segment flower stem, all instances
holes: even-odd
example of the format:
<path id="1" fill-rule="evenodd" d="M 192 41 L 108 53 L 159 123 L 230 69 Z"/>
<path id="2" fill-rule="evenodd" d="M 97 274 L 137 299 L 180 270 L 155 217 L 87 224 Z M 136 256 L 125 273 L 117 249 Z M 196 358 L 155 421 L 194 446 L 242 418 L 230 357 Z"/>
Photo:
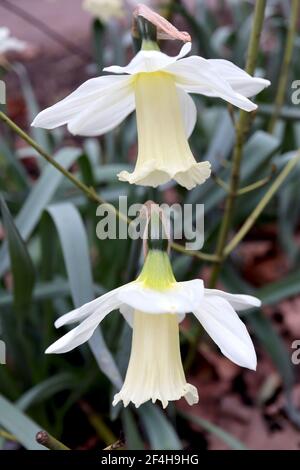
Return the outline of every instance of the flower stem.
<path id="1" fill-rule="evenodd" d="M 81 191 L 86 194 L 89 199 L 98 204 L 105 204 L 108 210 L 111 210 L 119 218 L 129 225 L 132 220 L 119 211 L 111 204 L 106 201 L 98 195 L 93 187 L 89 187 L 78 179 L 69 171 L 62 166 L 33 139 L 10 119 L 4 112 L 0 111 L 0 119 L 34 149 L 44 158 L 74 184 Z M 217 261 L 218 258 L 213 254 L 209 254 L 198 251 L 187 250 L 179 244 L 173 242 L 169 245 L 175 250 L 189 256 L 195 257 L 201 260 L 212 261 Z"/>
<path id="2" fill-rule="evenodd" d="M 7 125 L 26 142 L 40 154 L 44 158 L 59 171 L 73 183 L 79 189 L 86 194 L 88 198 L 95 202 L 99 204 L 106 204 L 108 208 L 112 211 L 117 214 L 117 216 L 127 222 L 127 217 L 121 213 L 112 205 L 108 203 L 97 194 L 94 188 L 89 187 L 82 182 L 74 176 L 71 172 L 66 169 L 61 165 L 33 139 L 11 120 L 4 112 L 0 111 L 0 119 Z"/>
<path id="3" fill-rule="evenodd" d="M 97 433 L 97 434 L 105 444 L 107 446 L 112 445 L 117 441 L 117 437 L 114 434 L 106 424 L 101 415 L 97 413 L 90 407 L 88 403 L 81 401 L 80 406 L 82 410 L 86 415 L 90 424 L 94 429 Z"/>
<path id="4" fill-rule="evenodd" d="M 50 450 L 70 450 L 69 448 L 49 434 L 45 431 L 39 431 L 36 436 L 36 440 L 37 442 Z"/>
<path id="5" fill-rule="evenodd" d="M 157 42 L 157 29 L 155 25 L 142 16 L 137 16 L 136 20 L 139 36 L 142 41 L 142 49 L 145 50 L 159 50 L 159 48 Z"/>
<path id="6" fill-rule="evenodd" d="M 5 438 L 3 439 L 9 440 L 14 442 L 18 442 L 17 438 L 13 435 L 6 431 L 2 429 L 0 429 L 0 438 Z"/>
<path id="7" fill-rule="evenodd" d="M 273 168 L 272 171 L 269 175 L 264 178 L 246 186 L 238 190 L 238 196 L 244 195 L 254 190 L 262 187 L 268 183 L 272 177 L 273 172 Z M 275 167 L 274 170 L 275 172 Z"/>
<path id="8" fill-rule="evenodd" d="M 275 104 L 273 113 L 270 120 L 268 128 L 268 133 L 273 133 L 276 123 L 280 114 L 281 109 L 283 105 L 286 92 L 287 84 L 289 73 L 290 63 L 291 63 L 294 41 L 297 29 L 297 24 L 299 8 L 300 3 L 299 0 L 292 0 L 291 10 L 288 28 L 286 43 L 283 58 L 279 75 L 279 81 L 276 95 L 274 104 Z"/>
<path id="9" fill-rule="evenodd" d="M 240 169 L 245 139 L 247 133 L 251 122 L 251 113 L 244 111 L 240 111 L 239 118 L 236 127 L 236 140 L 232 158 L 232 168 L 229 185 L 229 191 L 226 199 L 224 216 L 222 220 L 217 242 L 216 253 L 218 260 L 214 265 L 210 280 L 210 287 L 214 287 L 218 279 L 221 269 L 224 255 L 223 251 L 227 240 L 230 229 L 234 211 L 235 201 L 239 189 L 240 175 Z M 248 49 L 246 65 L 246 72 L 253 76 L 255 69 L 256 61 L 259 49 L 259 44 L 260 36 L 263 24 L 266 0 L 262 0 L 255 3 L 254 17 Z"/>

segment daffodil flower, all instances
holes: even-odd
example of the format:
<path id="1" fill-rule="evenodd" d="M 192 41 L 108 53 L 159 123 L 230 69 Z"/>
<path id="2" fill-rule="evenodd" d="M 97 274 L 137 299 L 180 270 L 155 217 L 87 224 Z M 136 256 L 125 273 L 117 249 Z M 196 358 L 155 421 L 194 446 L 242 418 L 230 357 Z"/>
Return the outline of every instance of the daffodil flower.
<path id="1" fill-rule="evenodd" d="M 32 125 L 49 129 L 66 124 L 72 134 L 91 136 L 104 134 L 118 125 L 136 108 L 138 136 L 138 153 L 136 166 L 133 172 L 122 171 L 118 176 L 121 181 L 155 187 L 172 179 L 188 189 L 204 182 L 210 175 L 210 162 L 196 162 L 188 143 L 188 138 L 194 129 L 197 117 L 196 105 L 188 93 L 194 93 L 212 97 L 218 97 L 246 111 L 252 111 L 258 107 L 247 98 L 256 94 L 271 83 L 266 79 L 252 77 L 229 61 L 217 59 L 207 60 L 201 57 L 195 56 L 184 58 L 191 50 L 191 43 L 185 43 L 177 56 L 171 57 L 157 50 L 141 50 L 126 67 L 114 66 L 108 67 L 103 70 L 116 74 L 91 79 L 87 81 L 65 99 L 38 114 Z"/>
<path id="2" fill-rule="evenodd" d="M 7 27 L 0 27 L 0 54 L 5 54 L 6 52 L 13 51 L 22 51 L 27 47 L 26 43 L 18 39 L 11 36 L 10 31 Z"/>
<path id="3" fill-rule="evenodd" d="M 101 321 L 112 311 L 118 309 L 132 327 L 133 331 L 131 354 L 125 380 L 122 389 L 114 397 L 113 406 L 122 401 L 126 407 L 131 401 L 137 407 L 149 400 L 162 402 L 163 407 L 167 406 L 169 401 L 185 398 L 191 406 L 199 401 L 196 387 L 187 383 L 181 361 L 178 324 L 184 317 L 186 313 L 193 313 L 227 358 L 241 366 L 251 369 L 256 369 L 256 355 L 252 342 L 245 326 L 235 311 L 259 306 L 260 302 L 257 298 L 246 295 L 234 295 L 213 289 L 205 289 L 202 280 L 196 279 L 185 282 L 176 282 L 167 253 L 158 249 L 149 249 L 142 272 L 135 281 L 118 288 L 60 317 L 55 324 L 57 328 L 74 322 L 81 321 L 79 325 L 59 339 L 47 349 L 45 353 L 65 353 L 80 345 L 89 339 Z"/>
<path id="4" fill-rule="evenodd" d="M 123 6 L 123 0 L 83 0 L 82 8 L 104 23 L 108 22 L 113 18 L 122 18 L 125 14 Z"/>

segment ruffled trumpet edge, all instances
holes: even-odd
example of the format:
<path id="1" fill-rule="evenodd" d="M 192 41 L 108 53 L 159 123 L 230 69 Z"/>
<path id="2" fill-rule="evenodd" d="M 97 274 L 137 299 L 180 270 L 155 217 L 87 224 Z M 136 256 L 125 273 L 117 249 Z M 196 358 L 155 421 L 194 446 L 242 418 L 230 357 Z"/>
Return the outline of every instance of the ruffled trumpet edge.
<path id="1" fill-rule="evenodd" d="M 189 190 L 194 188 L 197 185 L 203 184 L 209 177 L 211 173 L 211 167 L 210 162 L 207 161 L 198 163 L 196 162 L 192 164 L 184 171 L 172 172 L 165 168 L 160 168 L 153 164 L 144 165 L 143 169 L 135 170 L 131 173 L 124 171 L 120 172 L 117 176 L 120 181 L 146 186 L 150 186 L 155 188 L 160 185 L 167 183 L 170 179 L 174 179 L 179 184 Z"/>

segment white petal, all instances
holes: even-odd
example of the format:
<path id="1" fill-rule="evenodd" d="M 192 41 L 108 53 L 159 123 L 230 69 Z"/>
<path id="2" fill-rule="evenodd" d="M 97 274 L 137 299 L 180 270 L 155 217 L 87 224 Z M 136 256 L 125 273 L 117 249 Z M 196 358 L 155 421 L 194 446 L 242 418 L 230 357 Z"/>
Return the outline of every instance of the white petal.
<path id="1" fill-rule="evenodd" d="M 181 87 L 186 91 L 190 93 L 197 93 L 212 97 L 219 97 L 240 108 L 247 111 L 252 111 L 258 107 L 241 94 L 234 91 L 227 80 L 218 74 L 216 70 L 210 62 L 202 57 L 192 56 L 174 63 L 167 67 L 167 71 L 175 75 L 177 86 Z"/>
<path id="2" fill-rule="evenodd" d="M 17 51 L 21 51 L 25 49 L 27 45 L 25 42 L 11 36 L 10 35 L 10 30 L 6 27 L 0 27 L 0 53 L 2 54 L 8 51 L 12 51 L 13 50 Z"/>
<path id="3" fill-rule="evenodd" d="M 125 285 L 106 293 L 100 297 L 97 298 L 92 301 L 85 304 L 79 308 L 73 310 L 62 316 L 55 321 L 55 327 L 59 328 L 64 325 L 71 324 L 79 321 L 87 317 L 92 314 L 97 310 L 101 309 L 110 311 L 114 310 L 119 303 L 116 296 L 117 292 L 125 287 Z"/>
<path id="4" fill-rule="evenodd" d="M 121 313 L 131 328 L 133 328 L 134 308 L 128 305 L 124 304 L 122 304 L 119 309 Z M 181 323 L 185 318 L 185 314 L 179 314 L 177 315 L 178 323 Z"/>
<path id="5" fill-rule="evenodd" d="M 32 126 L 50 129 L 69 123 L 70 120 L 76 118 L 86 111 L 88 107 L 93 106 L 96 100 L 99 102 L 99 112 L 101 115 L 101 99 L 112 96 L 119 89 L 128 88 L 130 81 L 129 77 L 104 76 L 102 77 L 94 78 L 89 80 L 84 83 L 72 93 L 61 101 L 39 113 L 33 121 Z"/>
<path id="6" fill-rule="evenodd" d="M 3 41 L 0 40 L 0 53 L 2 53 L 2 54 L 9 51 L 22 51 L 27 48 L 27 44 L 24 42 L 15 38 L 9 37 L 11 38 L 8 38 Z"/>
<path id="7" fill-rule="evenodd" d="M 252 307 L 261 307 L 261 301 L 257 298 L 253 296 L 240 294 L 231 294 L 220 290 L 214 289 L 204 289 L 205 297 L 218 296 L 228 301 L 235 310 L 239 311 L 248 309 Z"/>
<path id="8" fill-rule="evenodd" d="M 99 324 L 111 310 L 103 310 L 100 306 L 99 310 L 97 310 L 76 327 L 63 336 L 54 343 L 44 351 L 48 354 L 53 353 L 64 353 L 69 351 L 75 348 L 90 339 Z M 115 309 L 121 304 L 117 303 Z"/>
<path id="9" fill-rule="evenodd" d="M 197 119 L 197 109 L 193 99 L 181 88 L 177 87 L 177 91 L 179 98 L 181 111 L 187 137 L 188 139 L 193 132 Z"/>
<path id="10" fill-rule="evenodd" d="M 228 81 L 232 88 L 237 92 L 241 94 L 246 97 L 250 97 L 255 95 L 271 84 L 271 81 L 258 77 L 253 77 L 243 70 L 231 62 L 226 60 L 220 59 L 209 59 L 208 61 L 215 69 L 218 74 Z"/>
<path id="11" fill-rule="evenodd" d="M 154 314 L 168 313 L 181 314 L 194 311 L 201 301 L 204 292 L 203 281 L 199 279 L 195 279 L 195 280 L 177 283 L 169 289 L 165 291 L 158 291 L 144 287 L 143 283 L 139 282 L 132 283 L 117 293 L 117 296 L 121 302 L 130 306 L 134 309 L 147 313 Z"/>
<path id="12" fill-rule="evenodd" d="M 86 109 L 70 120 L 68 124 L 68 130 L 75 135 L 92 136 L 101 135 L 111 130 L 121 123 L 135 108 L 135 102 L 133 90 L 129 81 L 127 86 L 117 87 L 109 94 L 99 98 L 95 102 L 88 105 Z"/>
<path id="13" fill-rule="evenodd" d="M 119 309 L 121 314 L 122 314 L 125 319 L 131 328 L 133 328 L 133 320 L 134 310 L 131 306 L 124 304 L 122 304 Z"/>
<path id="14" fill-rule="evenodd" d="M 103 70 L 109 72 L 119 74 L 129 74 L 131 75 L 143 72 L 152 72 L 163 69 L 177 60 L 183 57 L 189 53 L 191 49 L 191 43 L 185 43 L 182 47 L 178 55 L 173 57 L 163 53 L 159 51 L 148 51 L 142 50 L 138 52 L 128 65 L 124 67 L 116 66 L 112 66 L 104 68 Z"/>
<path id="15" fill-rule="evenodd" d="M 10 33 L 10 32 L 9 28 L 5 27 L 0 27 L 0 41 L 2 41 L 7 38 L 9 37 Z"/>
<path id="16" fill-rule="evenodd" d="M 255 370 L 257 362 L 256 355 L 252 341 L 245 326 L 229 303 L 223 298 L 215 296 L 211 296 L 201 300 L 199 308 L 193 312 L 199 321 L 214 341 L 219 347 L 223 354 L 235 363 L 243 367 Z"/>

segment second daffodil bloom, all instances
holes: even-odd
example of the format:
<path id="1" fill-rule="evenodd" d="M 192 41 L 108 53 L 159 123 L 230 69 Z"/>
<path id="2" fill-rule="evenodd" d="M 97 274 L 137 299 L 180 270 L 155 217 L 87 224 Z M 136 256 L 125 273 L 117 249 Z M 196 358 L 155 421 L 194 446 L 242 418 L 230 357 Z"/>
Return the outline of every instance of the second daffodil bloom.
<path id="1" fill-rule="evenodd" d="M 138 136 L 138 153 L 136 166 L 133 172 L 122 171 L 118 176 L 121 181 L 155 187 L 172 179 L 188 189 L 204 182 L 210 175 L 210 162 L 197 162 L 192 154 L 188 141 L 196 123 L 197 113 L 196 107 L 189 93 L 200 94 L 211 97 L 218 97 L 246 111 L 254 111 L 257 106 L 248 99 L 270 84 L 268 80 L 252 77 L 229 61 L 218 59 L 207 60 L 197 56 L 184 57 L 191 51 L 191 43 L 185 43 L 177 56 L 172 57 L 158 50 L 141 50 L 126 67 L 113 66 L 103 69 L 114 74 L 91 79 L 87 81 L 67 97 L 53 106 L 41 112 L 33 122 L 33 126 L 50 129 L 67 124 L 69 132 L 76 135 L 93 136 L 104 134 L 117 126 L 131 113 L 136 109 Z M 153 43 L 147 42 L 145 47 L 154 47 Z"/>
<path id="2" fill-rule="evenodd" d="M 137 279 L 102 296 L 63 316 L 56 321 L 55 326 L 60 327 L 74 322 L 81 321 L 79 325 L 59 339 L 47 349 L 45 353 L 65 353 L 80 345 L 89 339 L 101 321 L 112 311 L 118 309 L 132 327 L 133 333 L 130 359 L 123 387 L 114 397 L 113 406 L 122 401 L 126 407 L 131 401 L 137 407 L 149 400 L 160 400 L 164 408 L 169 401 L 178 400 L 183 396 L 191 406 L 199 401 L 196 387 L 186 381 L 181 359 L 178 324 L 188 312 L 192 312 L 221 350 L 223 354 L 238 365 L 252 369 L 256 369 L 256 355 L 252 342 L 245 326 L 235 311 L 259 306 L 260 302 L 257 298 L 246 295 L 234 295 L 213 289 L 205 289 L 202 280 L 198 279 L 185 282 L 176 282 L 172 270 L 167 252 L 153 247 L 148 251 L 143 269 Z"/>
<path id="3" fill-rule="evenodd" d="M 25 42 L 18 39 L 12 36 L 11 35 L 10 30 L 6 27 L 0 27 L 0 55 L 7 53 L 5 52 L 15 51 L 19 52 L 24 50 L 25 49 L 27 45 Z"/>
<path id="4" fill-rule="evenodd" d="M 83 0 L 82 8 L 92 14 L 96 18 L 105 23 L 109 22 L 112 18 L 122 18 L 125 14 L 123 6 L 123 0 Z"/>

